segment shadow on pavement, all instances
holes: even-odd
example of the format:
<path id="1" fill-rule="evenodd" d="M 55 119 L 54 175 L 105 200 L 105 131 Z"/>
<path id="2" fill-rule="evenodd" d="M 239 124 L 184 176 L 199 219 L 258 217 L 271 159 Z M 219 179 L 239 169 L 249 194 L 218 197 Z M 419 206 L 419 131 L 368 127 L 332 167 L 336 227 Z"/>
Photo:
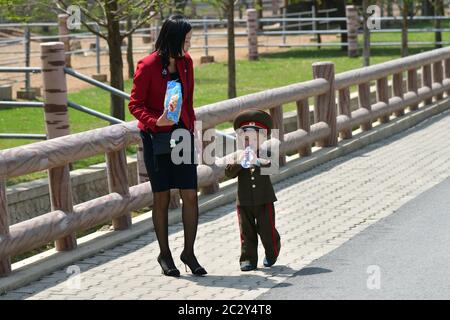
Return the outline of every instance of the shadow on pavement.
<path id="1" fill-rule="evenodd" d="M 306 267 L 302 269 L 294 274 L 293 276 L 305 276 L 319 274 L 324 273 L 328 273 L 332 272 L 332 270 L 324 268 L 316 267 Z"/>
<path id="2" fill-rule="evenodd" d="M 202 286 L 209 287 L 217 287 L 230 288 L 230 283 L 233 283 L 232 288 L 242 290 L 256 290 L 262 288 L 270 289 L 278 284 L 278 282 L 274 280 L 269 278 L 265 275 L 260 275 L 247 273 L 243 273 L 242 275 L 227 276 L 227 275 L 220 276 L 216 275 L 208 275 L 204 277 L 199 277 L 190 275 L 180 277 L 184 280 L 190 281 Z"/>

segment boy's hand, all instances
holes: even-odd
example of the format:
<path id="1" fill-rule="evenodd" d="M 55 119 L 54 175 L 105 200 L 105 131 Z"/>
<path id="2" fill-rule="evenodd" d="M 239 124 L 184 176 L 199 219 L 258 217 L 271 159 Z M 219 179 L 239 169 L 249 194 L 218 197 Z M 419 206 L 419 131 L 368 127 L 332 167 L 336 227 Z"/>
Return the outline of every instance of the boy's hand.
<path id="1" fill-rule="evenodd" d="M 271 162 L 271 161 L 266 159 L 260 158 L 258 158 L 257 161 L 257 165 L 261 167 L 266 167 L 270 166 Z"/>
<path id="2" fill-rule="evenodd" d="M 240 164 L 242 163 L 244 156 L 244 150 L 238 149 L 236 152 L 236 164 L 242 165 Z"/>
<path id="3" fill-rule="evenodd" d="M 248 168 L 252 168 L 256 166 L 257 164 L 257 156 L 254 150 L 250 149 L 249 152 L 250 152 L 249 157 L 251 158 L 250 163 L 250 167 Z M 246 150 L 238 150 L 239 152 L 238 162 L 242 167 L 242 163 L 244 159 Z"/>

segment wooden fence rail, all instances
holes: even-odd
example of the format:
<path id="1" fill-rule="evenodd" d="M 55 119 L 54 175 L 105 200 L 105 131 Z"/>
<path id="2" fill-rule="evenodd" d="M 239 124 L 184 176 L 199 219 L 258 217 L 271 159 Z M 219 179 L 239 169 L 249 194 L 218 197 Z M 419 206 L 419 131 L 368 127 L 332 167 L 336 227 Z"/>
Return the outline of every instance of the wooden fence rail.
<path id="1" fill-rule="evenodd" d="M 141 140 L 136 120 L 75 134 L 54 137 L 48 140 L 0 151 L 0 274 L 6 276 L 12 272 L 10 257 L 28 251 L 52 241 L 65 241 L 63 245 L 57 246 L 57 250 L 72 250 L 76 248 L 75 232 L 87 229 L 107 221 L 112 221 L 115 230 L 122 230 L 131 227 L 131 211 L 150 206 L 153 202 L 150 184 L 145 182 L 128 188 L 128 182 L 125 149 L 129 144 L 138 144 Z M 312 145 L 327 147 L 337 145 L 339 135 L 343 139 L 352 139 L 352 130 L 360 126 L 364 130 L 371 130 L 374 121 L 388 122 L 392 113 L 401 117 L 408 106 L 412 112 L 419 107 L 448 97 L 450 90 L 450 49 L 448 47 L 334 75 L 334 65 L 330 62 L 313 63 L 313 80 L 264 91 L 196 108 L 196 118 L 202 122 L 203 129 L 213 128 L 217 125 L 232 120 L 239 111 L 256 107 L 269 110 L 273 117 L 275 128 L 283 128 L 282 108 L 284 104 L 296 102 L 298 130 L 284 134 L 282 130 L 278 141 L 271 141 L 279 144 L 281 167 L 287 154 L 297 153 L 301 156 L 310 156 Z M 49 170 L 50 186 L 56 192 L 51 196 L 55 204 L 49 213 L 10 226 L 6 193 L 6 179 L 43 170 Z M 106 155 L 109 190 L 109 194 L 71 207 L 70 179 L 64 169 L 71 162 L 104 153 Z M 217 185 L 224 177 L 224 166 L 216 165 L 198 164 L 198 188 L 205 188 L 212 192 L 217 192 Z M 53 80 L 45 85 L 47 89 L 45 100 L 49 112 L 55 112 L 57 117 L 62 115 L 58 111 L 63 110 L 66 92 L 57 91 Z M 43 59 L 47 59 L 49 53 L 63 52 L 63 43 L 46 43 L 41 45 Z M 59 68 L 64 68 L 64 61 L 50 62 L 47 68 L 43 68 L 44 80 L 52 78 L 45 72 L 60 72 Z M 359 108 L 350 112 L 350 92 L 353 85 L 359 94 Z M 371 105 L 368 92 L 371 82 L 376 82 L 377 101 Z M 309 98 L 314 100 L 314 124 L 309 121 Z M 389 77 L 393 77 L 393 95 L 389 98 L 387 82 Z M 417 68 L 422 68 L 422 86 L 417 86 Z M 403 72 L 407 74 L 407 90 L 402 89 Z M 54 127 L 63 130 L 56 121 L 51 123 Z M 51 103 L 49 99 L 57 99 L 61 103 Z M 65 77 L 59 83 L 65 88 Z"/>

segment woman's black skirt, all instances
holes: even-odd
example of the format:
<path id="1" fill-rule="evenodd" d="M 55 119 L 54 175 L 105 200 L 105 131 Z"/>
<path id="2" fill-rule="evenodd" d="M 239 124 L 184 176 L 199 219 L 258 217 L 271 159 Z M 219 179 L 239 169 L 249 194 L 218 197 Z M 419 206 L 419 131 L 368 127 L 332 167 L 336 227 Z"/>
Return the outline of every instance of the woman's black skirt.
<path id="1" fill-rule="evenodd" d="M 194 163 L 194 135 L 188 131 L 181 120 L 179 124 L 173 126 L 172 131 L 176 129 L 180 128 L 189 132 L 191 145 L 191 154 L 189 163 L 184 163 L 176 164 L 172 162 L 171 154 L 153 155 L 152 138 L 149 133 L 141 130 L 140 133 L 143 143 L 143 151 L 145 164 L 152 188 L 152 192 L 160 192 L 172 189 L 197 189 L 197 164 Z M 183 155 L 181 151 L 180 156 Z"/>

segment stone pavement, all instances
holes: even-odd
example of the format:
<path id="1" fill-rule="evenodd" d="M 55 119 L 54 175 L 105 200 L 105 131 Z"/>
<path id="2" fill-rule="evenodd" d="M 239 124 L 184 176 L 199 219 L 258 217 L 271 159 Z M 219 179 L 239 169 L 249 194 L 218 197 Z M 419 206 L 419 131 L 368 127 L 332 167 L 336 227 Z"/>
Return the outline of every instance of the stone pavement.
<path id="1" fill-rule="evenodd" d="M 157 261 L 158 247 L 153 233 L 148 233 L 132 241 L 73 264 L 81 269 L 80 277 L 70 278 L 69 269 L 62 269 L 24 287 L 9 292 L 0 299 L 254 299 L 276 286 L 316 259 L 335 249 L 368 226 L 396 211 L 402 205 L 450 176 L 450 112 L 445 112 L 420 124 L 412 129 L 321 165 L 305 173 L 293 176 L 275 185 L 278 199 L 276 203 L 277 225 L 282 241 L 281 254 L 276 266 L 270 269 L 262 268 L 263 250 L 260 246 L 260 269 L 244 274 L 239 269 L 239 233 L 234 202 L 201 215 L 196 246 L 197 257 L 210 274 L 203 278 L 194 277 L 185 272 L 178 257 L 182 250 L 183 242 L 183 232 L 181 223 L 169 227 L 172 253 L 182 272 L 182 277 L 178 279 L 161 276 Z"/>

